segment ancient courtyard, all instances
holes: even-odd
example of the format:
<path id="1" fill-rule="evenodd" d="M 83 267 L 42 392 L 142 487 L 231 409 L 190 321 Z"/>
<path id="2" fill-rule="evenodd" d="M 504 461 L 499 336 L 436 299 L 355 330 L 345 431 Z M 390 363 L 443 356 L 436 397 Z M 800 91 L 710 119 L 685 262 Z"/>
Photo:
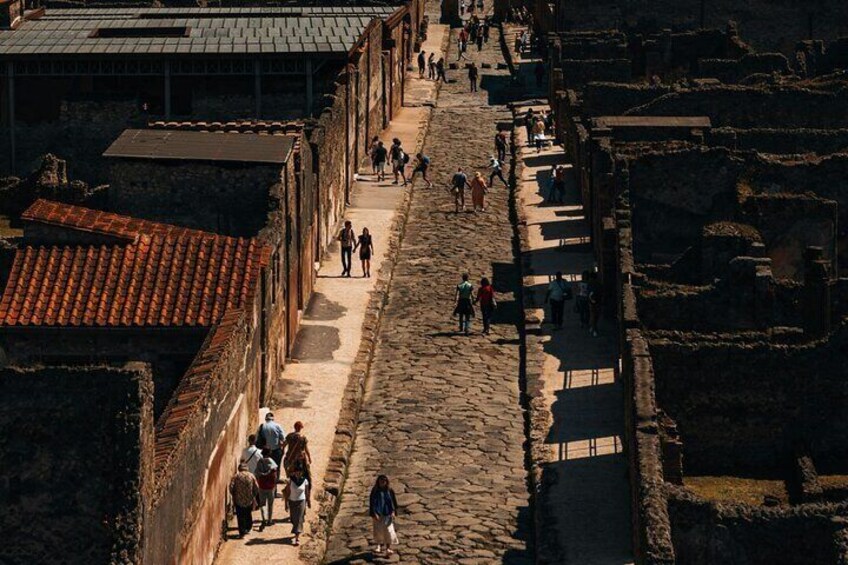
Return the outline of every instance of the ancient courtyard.
<path id="1" fill-rule="evenodd" d="M 841 1 L 409 0 L 226 1 L 9 0 L 0 11 L 0 563 L 363 565 L 367 563 L 637 565 L 848 565 L 848 33 L 848 4 Z"/>

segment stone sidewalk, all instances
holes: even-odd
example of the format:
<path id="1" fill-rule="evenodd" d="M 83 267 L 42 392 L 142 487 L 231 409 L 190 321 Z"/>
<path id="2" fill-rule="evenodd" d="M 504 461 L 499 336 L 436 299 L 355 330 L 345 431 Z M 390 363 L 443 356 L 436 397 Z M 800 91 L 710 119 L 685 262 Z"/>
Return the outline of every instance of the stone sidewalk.
<path id="1" fill-rule="evenodd" d="M 360 169 L 360 180 L 354 183 L 351 194 L 351 204 L 346 210 L 344 219 L 351 220 L 357 233 L 367 226 L 374 240 L 375 252 L 371 266 L 372 278 L 362 278 L 360 261 L 354 256 L 353 278 L 341 278 L 340 248 L 334 243 L 325 255 L 319 270 L 313 296 L 303 317 L 291 360 L 275 386 L 271 407 L 278 421 L 288 433 L 297 419 L 304 422 L 313 461 L 314 499 L 323 487 L 348 378 L 359 353 L 370 300 L 386 258 L 386 245 L 405 194 L 404 189 L 388 181 L 381 183 L 373 181 L 369 166 Z M 234 519 L 226 542 L 221 547 L 216 562 L 222 565 L 291 564 L 314 561 L 302 559 L 298 548 L 291 545 L 291 530 L 282 500 L 278 499 L 274 507 L 275 523 L 261 532 L 256 529 L 242 540 L 234 537 Z M 410 151 L 419 144 L 428 121 L 437 90 L 435 82 L 419 79 L 417 71 L 409 73 L 404 106 L 380 138 L 388 143 L 397 136 Z M 438 51 L 444 40 L 447 27 L 431 24 L 424 49 Z M 308 513 L 305 542 L 314 534 L 317 499 Z M 268 408 L 260 410 L 260 421 Z"/>
<path id="2" fill-rule="evenodd" d="M 400 544 L 392 561 L 408 563 L 489 563 L 532 564 L 532 551 L 528 550 L 530 500 L 525 465 L 525 414 L 521 402 L 519 276 L 513 251 L 513 229 L 510 219 L 510 190 L 498 181 L 488 197 L 487 212 L 454 214 L 453 198 L 446 188 L 457 166 L 485 173 L 497 125 L 510 126 L 511 115 L 499 102 L 500 94 L 511 79 L 508 71 L 496 69 L 502 61 L 496 28 L 481 53 L 469 47 L 468 57 L 491 68 L 480 68 L 481 91 L 471 95 L 465 69 L 448 71 L 449 84 L 442 86 L 425 143 L 425 152 L 432 160 L 434 188 L 417 184 L 375 352 L 348 477 L 328 547 L 327 563 L 357 563 L 385 561 L 372 553 L 368 495 L 378 473 L 389 475 L 401 506 L 397 522 Z M 458 335 L 452 313 L 454 288 L 463 272 L 468 272 L 476 285 L 482 275 L 493 280 L 500 304 L 491 336 L 480 335 L 479 313 L 470 336 Z M 447 60 L 456 61 L 455 51 Z"/>
<path id="3" fill-rule="evenodd" d="M 631 563 L 630 493 L 626 458 L 622 452 L 623 421 L 623 390 L 615 375 L 618 358 L 612 321 L 601 321 L 599 337 L 591 337 L 572 310 L 573 301 L 566 304 L 565 328 L 554 333 L 547 321 L 536 332 L 527 327 L 528 387 L 541 387 L 532 402 L 533 462 L 541 472 L 539 493 L 537 497 L 537 538 L 540 563 L 562 563 L 578 565 L 616 565 Z M 560 145 L 547 148 L 540 153 L 526 146 L 526 131 L 522 126 L 515 129 L 519 163 L 519 213 L 526 226 L 523 236 L 525 316 L 528 320 L 545 320 L 544 296 L 549 282 L 557 271 L 562 271 L 566 280 L 576 281 L 583 271 L 593 269 L 595 264 L 588 229 L 573 177 L 573 171 Z M 565 205 L 545 203 L 551 166 L 566 165 L 570 174 Z M 521 115 L 528 107 L 516 106 L 516 114 Z M 548 106 L 535 106 L 536 110 L 549 110 Z"/>

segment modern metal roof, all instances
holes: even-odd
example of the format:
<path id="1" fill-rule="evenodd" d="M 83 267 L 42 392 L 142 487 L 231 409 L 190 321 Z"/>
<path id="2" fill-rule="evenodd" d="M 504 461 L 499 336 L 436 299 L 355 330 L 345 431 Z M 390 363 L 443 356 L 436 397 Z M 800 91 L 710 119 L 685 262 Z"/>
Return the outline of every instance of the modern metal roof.
<path id="1" fill-rule="evenodd" d="M 384 19 L 399 8 L 389 6 L 357 7 L 193 8 L 124 8 L 48 10 L 41 18 L 23 21 L 16 29 L 0 31 L 0 58 L 18 57 L 108 55 L 141 55 L 146 56 L 216 54 L 345 54 L 354 46 L 374 18 Z"/>
<path id="2" fill-rule="evenodd" d="M 283 164 L 287 162 L 292 152 L 295 140 L 291 136 L 246 134 L 240 133 L 216 133 L 197 131 L 138 129 L 128 129 L 123 132 L 104 153 L 103 157 L 122 158 L 175 160 L 220 161 L 252 163 Z"/>

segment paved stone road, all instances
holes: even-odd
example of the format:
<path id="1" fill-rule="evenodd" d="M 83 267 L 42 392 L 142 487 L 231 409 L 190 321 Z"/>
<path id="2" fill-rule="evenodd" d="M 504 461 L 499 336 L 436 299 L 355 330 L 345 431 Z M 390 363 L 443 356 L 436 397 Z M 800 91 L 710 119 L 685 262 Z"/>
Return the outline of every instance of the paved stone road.
<path id="1" fill-rule="evenodd" d="M 481 70 L 481 90 L 472 97 L 464 69 L 448 72 L 454 82 L 443 86 L 430 126 L 425 153 L 433 160 L 435 186 L 428 190 L 418 183 L 378 343 L 346 488 L 330 540 L 327 563 L 372 562 L 371 529 L 367 498 L 375 477 L 382 472 L 390 476 L 402 508 L 396 524 L 401 541 L 394 560 L 409 563 L 533 563 L 527 545 L 529 518 L 524 449 L 524 413 L 520 404 L 518 331 L 515 324 L 520 314 L 513 292 L 521 284 L 514 264 L 508 190 L 499 183 L 489 196 L 489 210 L 479 214 L 455 214 L 447 185 L 457 166 L 485 172 L 497 122 L 511 121 L 505 106 L 491 105 L 488 90 L 498 91 L 510 81 L 508 71 L 495 69 L 502 60 L 495 30 L 481 54 L 472 46 L 469 56 L 494 68 Z M 471 336 L 454 335 L 456 321 L 451 316 L 454 287 L 463 271 L 470 273 L 475 283 L 482 276 L 493 277 L 500 306 L 491 336 L 481 336 L 478 316 Z"/>

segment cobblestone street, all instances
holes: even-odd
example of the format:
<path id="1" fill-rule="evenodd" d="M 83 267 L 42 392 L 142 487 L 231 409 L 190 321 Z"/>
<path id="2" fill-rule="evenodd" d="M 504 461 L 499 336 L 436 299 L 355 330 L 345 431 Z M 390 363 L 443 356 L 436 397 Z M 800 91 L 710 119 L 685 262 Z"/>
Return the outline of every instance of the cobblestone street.
<path id="1" fill-rule="evenodd" d="M 413 201 L 382 324 L 347 481 L 325 559 L 332 564 L 380 561 L 372 554 L 368 496 L 377 474 L 389 475 L 401 506 L 397 522 L 400 543 L 392 560 L 409 563 L 533 563 L 528 546 L 530 519 L 525 458 L 525 417 L 520 398 L 519 307 L 516 294 L 521 283 L 515 263 L 508 188 L 498 181 L 489 194 L 486 213 L 454 214 L 453 198 L 446 187 L 459 165 L 473 178 L 474 171 L 486 172 L 497 124 L 510 124 L 511 114 L 490 95 L 501 91 L 510 83 L 509 71 L 496 69 L 503 62 L 496 28 L 480 53 L 471 45 L 466 56 L 491 68 L 480 68 L 480 92 L 470 95 L 466 69 L 447 71 L 452 82 L 442 86 L 423 151 L 432 159 L 433 189 L 417 179 Z M 464 271 L 476 285 L 484 275 L 494 280 L 499 305 L 491 335 L 481 336 L 479 311 L 470 336 L 456 334 L 457 320 L 451 317 L 454 289 Z M 452 41 L 448 61 L 456 61 L 456 43 Z"/>

